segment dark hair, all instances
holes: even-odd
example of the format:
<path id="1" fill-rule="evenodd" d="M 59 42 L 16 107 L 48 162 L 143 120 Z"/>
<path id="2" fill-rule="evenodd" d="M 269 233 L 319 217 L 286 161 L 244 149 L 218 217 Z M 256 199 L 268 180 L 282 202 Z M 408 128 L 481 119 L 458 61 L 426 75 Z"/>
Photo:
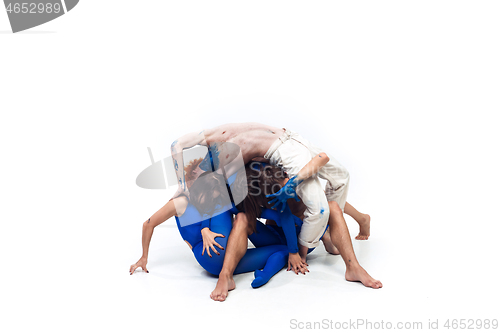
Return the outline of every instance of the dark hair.
<path id="1" fill-rule="evenodd" d="M 287 177 L 286 173 L 279 167 L 252 161 L 246 164 L 245 169 L 246 173 L 240 172 L 235 181 L 235 186 L 238 187 L 246 186 L 248 190 L 248 194 L 242 202 L 237 205 L 237 209 L 245 213 L 249 222 L 249 225 L 252 231 L 255 231 L 256 218 L 262 213 L 262 208 L 268 206 L 267 203 L 270 199 L 265 196 L 277 192 L 281 187 L 280 183 Z"/>
<path id="2" fill-rule="evenodd" d="M 210 171 L 208 171 L 201 174 L 191 186 L 189 189 L 190 195 L 190 202 L 196 207 L 200 214 L 210 214 L 214 212 L 217 205 L 223 205 L 229 201 L 229 198 L 225 180 L 223 176 L 217 173 Z M 218 197 L 214 197 L 214 193 L 216 190 L 220 193 Z"/>

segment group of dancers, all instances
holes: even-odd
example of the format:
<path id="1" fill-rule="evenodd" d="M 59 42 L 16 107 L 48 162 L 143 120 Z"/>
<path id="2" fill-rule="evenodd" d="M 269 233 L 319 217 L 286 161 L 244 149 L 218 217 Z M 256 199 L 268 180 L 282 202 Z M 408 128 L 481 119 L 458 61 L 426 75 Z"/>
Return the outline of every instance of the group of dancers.
<path id="1" fill-rule="evenodd" d="M 171 145 L 172 156 L 179 188 L 169 202 L 144 222 L 142 236 L 143 255 L 129 270 L 132 275 L 139 266 L 146 273 L 149 244 L 155 227 L 174 216 L 181 236 L 190 248 L 199 264 L 210 273 L 218 276 L 217 284 L 210 296 L 214 301 L 224 301 L 235 286 L 233 275 L 253 271 L 255 276 L 251 286 L 257 288 L 263 286 L 277 273 L 285 267 L 296 274 L 308 272 L 307 255 L 322 241 L 327 252 L 336 255 L 340 254 L 346 265 L 345 279 L 349 281 L 359 281 L 365 286 L 377 289 L 382 287 L 382 283 L 369 275 L 357 261 L 343 213 L 348 214 L 358 222 L 360 231 L 356 239 L 367 240 L 370 234 L 370 216 L 359 212 L 347 202 L 349 172 L 332 157 L 296 133 L 289 130 L 256 123 L 225 124 L 211 129 L 184 135 Z M 192 161 L 188 166 L 184 166 L 183 150 L 197 145 L 207 146 L 207 153 L 204 159 Z M 326 179 L 326 188 L 322 188 L 319 178 Z M 248 248 L 248 238 L 255 247 Z"/>

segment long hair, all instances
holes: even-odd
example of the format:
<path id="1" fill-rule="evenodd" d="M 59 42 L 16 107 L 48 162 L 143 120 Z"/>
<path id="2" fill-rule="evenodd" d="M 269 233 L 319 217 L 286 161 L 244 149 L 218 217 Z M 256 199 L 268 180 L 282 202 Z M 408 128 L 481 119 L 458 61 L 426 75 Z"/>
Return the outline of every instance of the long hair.
<path id="1" fill-rule="evenodd" d="M 202 158 L 198 158 L 198 159 L 191 160 L 184 168 L 186 185 L 189 189 L 191 186 L 201 173 L 205 172 L 199 168 L 200 163 L 202 162 Z"/>
<path id="2" fill-rule="evenodd" d="M 265 196 L 277 192 L 282 188 L 280 184 L 286 177 L 286 173 L 279 167 L 252 161 L 246 164 L 245 169 L 245 173 L 239 173 L 235 181 L 235 187 L 247 186 L 248 194 L 242 202 L 237 205 L 237 209 L 245 213 L 249 222 L 249 225 L 252 231 L 255 231 L 256 218 L 262 213 L 262 208 L 268 206 L 267 203 L 270 199 Z"/>
<path id="3" fill-rule="evenodd" d="M 191 186 L 189 189 L 190 195 L 190 201 L 197 209 L 202 214 L 211 214 L 214 212 L 218 205 L 223 205 L 230 200 L 228 194 L 225 180 L 223 176 L 214 172 L 208 171 L 201 174 Z M 220 194 L 215 198 L 215 192 Z"/>

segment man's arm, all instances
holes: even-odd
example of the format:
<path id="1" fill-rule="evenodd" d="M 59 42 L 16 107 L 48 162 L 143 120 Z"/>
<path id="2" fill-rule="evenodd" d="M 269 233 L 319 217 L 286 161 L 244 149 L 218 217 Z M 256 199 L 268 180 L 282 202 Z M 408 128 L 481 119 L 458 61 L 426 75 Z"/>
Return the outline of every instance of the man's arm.
<path id="1" fill-rule="evenodd" d="M 294 197 L 296 201 L 300 201 L 299 200 L 296 193 L 296 187 L 304 180 L 312 176 L 318 172 L 329 160 L 329 158 L 326 153 L 319 153 L 299 171 L 297 175 L 288 180 L 284 187 L 274 194 L 270 194 L 265 197 L 270 198 L 274 198 L 269 203 L 275 205 L 271 208 L 276 210 L 281 204 L 281 212 L 283 212 L 287 200 Z"/>
<path id="2" fill-rule="evenodd" d="M 299 183 L 317 173 L 322 167 L 328 163 L 330 159 L 329 158 L 326 153 L 320 153 L 314 157 L 311 161 L 302 168 L 296 176 Z"/>
<path id="3" fill-rule="evenodd" d="M 205 138 L 204 132 L 202 131 L 198 133 L 193 133 L 187 134 L 174 141 L 171 145 L 171 151 L 174 167 L 176 173 L 176 177 L 179 185 L 179 193 L 186 192 L 187 190 L 184 174 L 183 149 L 190 148 L 196 145 L 207 145 Z"/>

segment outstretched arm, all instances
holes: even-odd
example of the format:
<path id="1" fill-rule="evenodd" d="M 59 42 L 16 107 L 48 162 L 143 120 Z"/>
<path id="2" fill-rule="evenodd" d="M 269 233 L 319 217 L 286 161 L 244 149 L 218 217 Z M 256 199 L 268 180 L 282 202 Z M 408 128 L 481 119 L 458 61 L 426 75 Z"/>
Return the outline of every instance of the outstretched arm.
<path id="1" fill-rule="evenodd" d="M 157 226 L 173 216 L 181 215 L 185 210 L 187 206 L 187 199 L 184 197 L 180 197 L 170 201 L 156 212 L 150 219 L 143 223 L 142 234 L 142 244 L 143 252 L 142 257 L 138 260 L 136 264 L 132 265 L 129 270 L 131 275 L 140 266 L 144 271 L 149 272 L 146 268 L 147 261 L 149 248 L 150 243 L 154 229 Z"/>
<path id="2" fill-rule="evenodd" d="M 178 194 L 187 192 L 187 188 L 184 175 L 183 149 L 190 148 L 198 144 L 203 145 L 207 145 L 203 131 L 197 133 L 196 132 L 185 135 L 174 141 L 171 145 L 171 151 L 174 167 L 176 173 L 176 177 L 179 185 L 179 190 L 174 197 L 178 196 Z"/>
<path id="3" fill-rule="evenodd" d="M 277 192 L 266 196 L 268 198 L 272 198 L 274 199 L 268 203 L 274 204 L 273 209 L 278 208 L 281 204 L 281 213 L 285 209 L 285 205 L 286 201 L 290 198 L 295 198 L 297 202 L 299 200 L 296 193 L 296 187 L 304 180 L 310 177 L 318 172 L 329 160 L 329 158 L 326 153 L 319 153 L 299 171 L 297 175 L 288 180 L 284 187 Z"/>

